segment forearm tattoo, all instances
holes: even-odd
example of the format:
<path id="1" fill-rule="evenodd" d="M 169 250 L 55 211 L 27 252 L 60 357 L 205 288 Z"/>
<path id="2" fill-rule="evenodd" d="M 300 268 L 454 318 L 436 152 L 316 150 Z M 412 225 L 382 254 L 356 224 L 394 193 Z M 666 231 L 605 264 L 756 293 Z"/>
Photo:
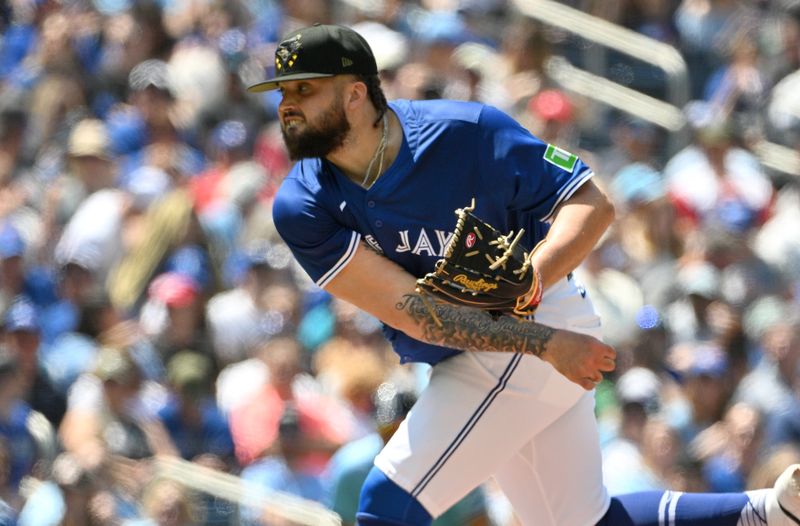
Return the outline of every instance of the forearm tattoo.
<path id="1" fill-rule="evenodd" d="M 546 351 L 546 345 L 555 333 L 555 329 L 532 322 L 508 316 L 494 317 L 490 314 L 481 310 L 441 303 L 416 293 L 405 295 L 402 301 L 397 304 L 396 308 L 405 312 L 423 328 L 423 337 L 427 342 L 465 351 L 480 351 L 513 352 L 540 356 Z"/>

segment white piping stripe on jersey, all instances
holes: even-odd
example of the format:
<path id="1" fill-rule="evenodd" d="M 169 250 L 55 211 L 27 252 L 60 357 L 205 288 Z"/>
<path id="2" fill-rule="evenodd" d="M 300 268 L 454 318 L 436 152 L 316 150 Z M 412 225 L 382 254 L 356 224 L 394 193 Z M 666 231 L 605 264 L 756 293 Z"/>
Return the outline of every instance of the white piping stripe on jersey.
<path id="1" fill-rule="evenodd" d="M 658 522 L 659 526 L 666 526 L 666 511 L 667 505 L 671 497 L 671 491 L 664 491 L 661 498 L 659 503 L 658 514 Z"/>
<path id="2" fill-rule="evenodd" d="M 675 526 L 676 520 L 676 510 L 678 503 L 678 501 L 683 494 L 683 492 L 675 492 L 669 508 L 669 526 Z"/>
<path id="3" fill-rule="evenodd" d="M 358 232 L 353 231 L 349 245 L 346 251 L 333 267 L 320 278 L 316 283 L 319 287 L 323 288 L 343 269 L 356 253 L 356 249 L 360 240 L 361 236 Z"/>
<path id="4" fill-rule="evenodd" d="M 570 198 L 585 181 L 592 177 L 595 173 L 590 169 L 588 169 L 583 172 L 566 187 L 562 191 L 557 200 L 547 215 L 541 220 L 546 221 L 550 221 L 557 207 L 563 202 Z"/>
<path id="5" fill-rule="evenodd" d="M 498 382 L 487 395 L 453 441 L 445 450 L 436 462 L 415 487 L 411 490 L 411 494 L 415 499 L 424 490 L 427 485 L 443 466 L 477 423 L 480 418 L 486 411 L 494 400 L 505 388 L 507 383 L 522 357 L 522 354 L 515 354 L 502 374 Z"/>

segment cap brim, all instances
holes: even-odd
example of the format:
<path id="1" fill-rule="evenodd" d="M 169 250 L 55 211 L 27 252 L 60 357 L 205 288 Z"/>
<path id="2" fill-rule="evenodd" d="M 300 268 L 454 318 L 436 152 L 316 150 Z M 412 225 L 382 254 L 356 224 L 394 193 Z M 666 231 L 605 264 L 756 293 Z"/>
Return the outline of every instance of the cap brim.
<path id="1" fill-rule="evenodd" d="M 67 153 L 68 158 L 76 159 L 90 157 L 108 161 L 112 160 L 107 153 L 90 150 L 83 151 L 79 150 L 75 150 Z"/>
<path id="2" fill-rule="evenodd" d="M 273 90 L 278 88 L 279 84 L 283 82 L 303 80 L 318 78 L 332 77 L 335 74 L 313 73 L 296 73 L 273 78 L 253 85 L 248 87 L 247 92 L 256 93 Z"/>

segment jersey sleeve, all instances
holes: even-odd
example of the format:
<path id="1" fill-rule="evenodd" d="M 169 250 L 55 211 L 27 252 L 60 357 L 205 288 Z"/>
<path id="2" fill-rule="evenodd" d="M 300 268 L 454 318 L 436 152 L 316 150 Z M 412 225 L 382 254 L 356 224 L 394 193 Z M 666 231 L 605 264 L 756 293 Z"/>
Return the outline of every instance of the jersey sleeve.
<path id="1" fill-rule="evenodd" d="M 483 172 L 491 175 L 489 182 L 492 188 L 506 188 L 512 194 L 508 196 L 509 208 L 531 213 L 541 221 L 550 221 L 557 207 L 572 196 L 579 187 L 593 176 L 593 171 L 575 155 L 553 145 L 542 142 L 508 115 L 493 107 L 485 106 L 480 117 L 484 136 L 483 143 L 488 149 L 483 157 Z"/>
<path id="2" fill-rule="evenodd" d="M 296 179 L 287 178 L 283 183 L 273 203 L 273 219 L 277 230 L 292 252 L 297 261 L 317 285 L 324 288 L 350 261 L 355 254 L 361 237 L 359 233 L 348 228 L 337 221 L 314 197 L 314 193 L 306 188 Z"/>

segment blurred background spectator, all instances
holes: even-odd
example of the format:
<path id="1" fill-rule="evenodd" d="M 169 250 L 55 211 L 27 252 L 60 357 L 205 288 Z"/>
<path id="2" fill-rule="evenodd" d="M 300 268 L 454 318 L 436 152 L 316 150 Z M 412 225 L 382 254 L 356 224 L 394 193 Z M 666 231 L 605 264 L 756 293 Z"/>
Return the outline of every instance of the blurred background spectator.
<path id="1" fill-rule="evenodd" d="M 12 303 L 6 314 L 4 329 L 7 348 L 9 353 L 17 362 L 23 390 L 23 396 L 33 409 L 43 414 L 56 428 L 60 423 L 66 409 L 66 401 L 63 394 L 59 393 L 47 373 L 42 367 L 42 359 L 40 355 L 41 338 L 40 334 L 39 317 L 36 307 L 22 295 Z"/>
<path id="2" fill-rule="evenodd" d="M 618 369 L 597 388 L 597 414 L 601 425 L 605 479 L 612 492 L 665 487 L 719 492 L 771 485 L 785 465 L 800 458 L 800 236 L 800 8 L 791 1 L 680 0 L 559 2 L 675 49 L 686 64 L 685 94 L 677 97 L 673 78 L 649 64 L 522 13 L 523 0 L 388 0 L 176 2 L 98 0 L 78 2 L 18 0 L 0 6 L 0 524 L 281 524 L 278 518 L 178 483 L 158 470 L 164 455 L 250 481 L 258 491 L 281 490 L 329 505 L 351 523 L 363 471 L 426 382 L 426 367 L 398 365 L 377 319 L 320 291 L 299 269 L 271 223 L 271 198 L 291 166 L 277 123 L 278 93 L 248 94 L 245 87 L 268 76 L 280 36 L 315 21 L 355 26 L 373 46 L 388 98 L 452 98 L 494 104 L 540 137 L 587 160 L 616 205 L 618 220 L 576 273 L 603 317 L 605 338 L 619 350 Z M 490 481 L 440 519 L 442 524 L 515 524 L 503 497 Z M 566 72 L 562 61 L 618 84 L 616 88 Z M 620 86 L 656 99 L 637 109 Z M 659 102 L 671 104 L 672 125 L 665 122 Z"/>

